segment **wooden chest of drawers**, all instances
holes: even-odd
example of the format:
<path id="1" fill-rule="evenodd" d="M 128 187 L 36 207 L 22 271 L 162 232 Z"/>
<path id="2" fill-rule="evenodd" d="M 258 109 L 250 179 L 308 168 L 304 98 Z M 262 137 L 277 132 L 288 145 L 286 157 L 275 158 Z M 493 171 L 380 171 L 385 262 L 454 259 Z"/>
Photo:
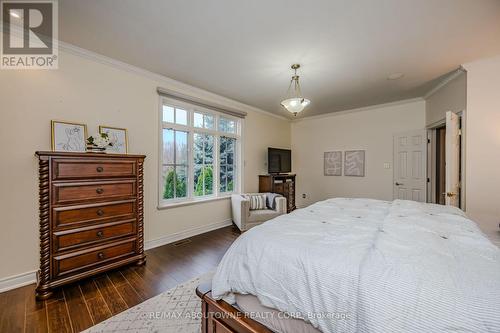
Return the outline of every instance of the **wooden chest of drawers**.
<path id="1" fill-rule="evenodd" d="M 45 300 L 51 296 L 53 289 L 62 285 L 130 263 L 145 264 L 143 229 L 143 164 L 145 155 L 124 155 L 89 153 L 35 152 L 39 160 L 40 230 L 40 268 L 37 275 L 36 298 Z"/>

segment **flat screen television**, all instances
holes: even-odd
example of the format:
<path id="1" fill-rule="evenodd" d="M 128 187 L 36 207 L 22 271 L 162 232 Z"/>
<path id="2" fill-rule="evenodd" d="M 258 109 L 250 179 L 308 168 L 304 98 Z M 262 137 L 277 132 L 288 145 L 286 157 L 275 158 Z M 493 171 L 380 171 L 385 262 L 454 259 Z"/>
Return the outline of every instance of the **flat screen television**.
<path id="1" fill-rule="evenodd" d="M 287 173 L 291 172 L 291 150 L 274 148 L 268 147 L 268 173 L 271 174 L 283 173 Z"/>

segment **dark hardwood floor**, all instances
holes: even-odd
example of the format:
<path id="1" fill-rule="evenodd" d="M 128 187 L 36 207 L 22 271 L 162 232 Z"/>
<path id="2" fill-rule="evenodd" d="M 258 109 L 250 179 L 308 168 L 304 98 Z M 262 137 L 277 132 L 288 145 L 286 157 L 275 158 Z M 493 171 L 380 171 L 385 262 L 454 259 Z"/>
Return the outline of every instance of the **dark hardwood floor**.
<path id="1" fill-rule="evenodd" d="M 35 301 L 34 294 L 35 284 L 0 293 L 0 333 L 19 332 L 79 332 L 188 280 L 215 269 L 227 249 L 240 234 L 235 227 L 231 226 L 193 237 L 187 240 L 163 246 L 146 251 L 147 263 L 143 266 L 129 266 L 66 286 L 56 292 L 53 298 L 40 302 Z"/>

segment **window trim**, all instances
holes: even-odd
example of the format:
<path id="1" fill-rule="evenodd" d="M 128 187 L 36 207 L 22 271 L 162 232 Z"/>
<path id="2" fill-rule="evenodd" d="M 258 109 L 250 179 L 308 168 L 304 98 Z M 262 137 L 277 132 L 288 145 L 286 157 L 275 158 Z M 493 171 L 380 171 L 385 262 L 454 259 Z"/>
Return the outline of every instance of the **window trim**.
<path id="1" fill-rule="evenodd" d="M 163 209 L 213 201 L 228 199 L 232 194 L 239 193 L 243 190 L 243 135 L 244 119 L 213 110 L 197 105 L 163 96 L 159 96 L 158 123 L 158 204 L 157 209 Z M 181 131 L 185 131 L 189 134 L 187 139 L 188 147 L 188 186 L 187 197 L 183 198 L 163 199 L 164 184 L 163 183 L 163 129 L 168 128 Z M 213 194 L 201 196 L 194 196 L 194 170 L 193 155 L 194 133 L 214 135 L 214 147 Z M 235 155 L 234 184 L 233 191 L 229 192 L 220 192 L 219 176 L 220 170 L 219 164 L 220 136 L 236 138 Z M 163 106 L 164 104 L 187 111 L 187 125 L 163 122 Z M 199 128 L 194 126 L 194 112 L 212 115 L 214 116 L 214 129 Z M 218 131 L 220 117 L 236 121 L 236 133 L 230 133 Z"/>

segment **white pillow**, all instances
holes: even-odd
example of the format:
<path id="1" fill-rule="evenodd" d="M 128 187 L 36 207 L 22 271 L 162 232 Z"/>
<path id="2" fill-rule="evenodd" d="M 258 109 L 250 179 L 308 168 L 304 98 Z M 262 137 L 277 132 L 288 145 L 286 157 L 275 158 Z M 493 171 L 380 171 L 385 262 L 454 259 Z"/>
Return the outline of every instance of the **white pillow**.
<path id="1" fill-rule="evenodd" d="M 247 197 L 250 201 L 250 210 L 263 210 L 267 208 L 266 203 L 266 195 L 264 194 L 257 194 L 253 195 L 247 195 Z"/>

